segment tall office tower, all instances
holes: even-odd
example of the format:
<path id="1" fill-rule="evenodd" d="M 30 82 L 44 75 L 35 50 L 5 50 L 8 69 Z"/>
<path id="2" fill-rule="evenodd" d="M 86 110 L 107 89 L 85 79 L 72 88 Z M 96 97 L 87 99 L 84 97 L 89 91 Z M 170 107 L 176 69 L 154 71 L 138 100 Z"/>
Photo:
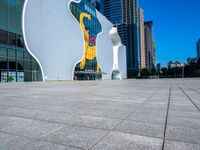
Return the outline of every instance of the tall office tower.
<path id="1" fill-rule="evenodd" d="M 140 69 L 146 68 L 145 55 L 145 44 L 144 29 L 144 20 L 143 11 L 140 7 L 138 10 L 139 24 L 139 41 L 140 57 Z"/>
<path id="2" fill-rule="evenodd" d="M 150 69 L 155 68 L 155 60 L 156 62 L 155 53 L 155 42 L 153 36 L 153 22 L 151 21 L 147 22 L 144 23 L 145 41 L 145 57 L 146 67 Z"/>
<path id="3" fill-rule="evenodd" d="M 200 58 L 200 39 L 198 40 L 196 46 L 197 44 L 197 58 Z"/>
<path id="4" fill-rule="evenodd" d="M 152 63 L 151 61 L 151 63 L 153 68 L 156 68 L 156 43 L 154 37 L 153 38 L 153 47 L 151 55 L 152 60 L 151 58 Z"/>
<path id="5" fill-rule="evenodd" d="M 96 0 L 86 0 L 89 2 L 94 5 L 96 5 Z"/>
<path id="6" fill-rule="evenodd" d="M 137 76 L 137 72 L 139 68 L 140 61 L 139 60 L 139 54 L 140 56 L 139 49 L 139 39 L 138 18 L 138 0 L 103 0 L 99 1 L 99 11 L 109 20 L 115 25 L 117 26 L 119 34 L 122 40 L 122 43 L 126 46 L 127 54 L 127 74 L 129 78 Z"/>

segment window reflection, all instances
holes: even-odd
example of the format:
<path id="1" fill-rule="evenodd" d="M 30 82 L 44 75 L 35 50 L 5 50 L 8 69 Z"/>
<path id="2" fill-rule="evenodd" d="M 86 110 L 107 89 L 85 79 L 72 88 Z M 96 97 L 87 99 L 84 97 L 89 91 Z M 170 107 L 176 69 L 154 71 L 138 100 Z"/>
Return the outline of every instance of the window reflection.
<path id="1" fill-rule="evenodd" d="M 101 31 L 102 30 L 101 25 L 96 16 L 96 10 L 94 6 L 89 3 L 85 0 L 83 0 L 79 3 L 70 2 L 70 10 L 74 16 L 79 22 L 82 30 L 84 34 L 84 41 L 85 39 L 84 47 L 86 52 L 84 53 L 88 56 L 84 56 L 83 60 L 75 66 L 74 79 L 77 80 L 92 80 L 101 79 L 102 77 L 101 69 L 100 68 L 97 62 L 96 55 L 96 38 L 97 36 Z M 87 19 L 87 17 L 85 17 L 81 20 L 80 18 L 83 18 L 80 16 L 84 14 L 84 13 L 89 15 L 91 18 L 92 19 Z M 84 23 L 84 27 L 82 26 Z"/>
<path id="2" fill-rule="evenodd" d="M 22 28 L 21 21 L 22 11 L 24 0 L 0 0 L 0 82 L 13 82 L 34 81 L 41 81 L 42 77 L 40 68 L 37 63 L 34 59 L 28 52 L 25 47 L 22 34 Z"/>

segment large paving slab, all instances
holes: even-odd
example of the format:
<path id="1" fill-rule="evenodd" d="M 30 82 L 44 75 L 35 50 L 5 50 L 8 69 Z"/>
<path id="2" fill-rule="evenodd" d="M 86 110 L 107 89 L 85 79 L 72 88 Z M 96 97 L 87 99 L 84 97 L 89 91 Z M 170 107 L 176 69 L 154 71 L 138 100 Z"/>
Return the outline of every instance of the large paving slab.
<path id="1" fill-rule="evenodd" d="M 67 150 L 90 149 L 95 150 L 144 150 L 195 150 L 200 149 L 200 79 L 186 79 L 138 80 L 108 81 L 86 81 L 80 82 L 76 81 L 56 82 L 17 83 L 0 84 L 0 149 L 7 150 L 15 149 L 18 150 Z"/>
<path id="2" fill-rule="evenodd" d="M 125 133 L 119 132 L 111 132 L 111 133 L 96 145 L 93 148 L 92 146 L 92 150 L 129 150 L 160 150 L 162 146 L 162 140 L 160 139 L 149 137 L 137 135 Z"/>

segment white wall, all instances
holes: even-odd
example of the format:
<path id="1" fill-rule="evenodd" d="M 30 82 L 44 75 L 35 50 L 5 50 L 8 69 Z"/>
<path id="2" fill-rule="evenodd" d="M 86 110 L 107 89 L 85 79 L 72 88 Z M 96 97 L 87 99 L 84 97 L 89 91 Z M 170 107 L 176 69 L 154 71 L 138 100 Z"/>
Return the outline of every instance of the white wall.
<path id="1" fill-rule="evenodd" d="M 119 68 L 122 78 L 122 79 L 126 79 L 127 77 L 127 71 L 126 56 L 126 48 L 123 44 L 119 49 L 118 54 L 119 52 L 118 56 L 119 62 Z"/>
<path id="2" fill-rule="evenodd" d="M 107 20 L 104 16 L 97 11 L 97 16 L 102 26 L 102 33 L 98 36 L 97 41 L 97 60 L 100 65 L 101 68 L 104 73 L 106 73 L 107 74 L 103 74 L 103 79 L 111 79 L 112 77 L 113 58 L 113 46 L 109 36 L 109 32 L 112 28 L 112 23 Z"/>
<path id="3" fill-rule="evenodd" d="M 71 15 L 68 9 L 68 4 L 66 0 L 61 0 L 57 1 L 53 0 L 28 0 L 27 5 L 25 9 L 24 24 L 24 35 L 27 42 L 27 46 L 36 57 L 40 63 L 45 76 L 47 80 L 72 80 L 74 64 L 81 59 L 83 54 L 83 39 L 82 32 L 77 23 Z"/>
<path id="4" fill-rule="evenodd" d="M 36 59 L 40 65 L 43 73 L 43 78 L 46 80 L 72 80 L 75 65 L 82 59 L 83 55 L 83 34 L 76 19 L 72 16 L 68 8 L 68 4 L 70 0 L 26 0 L 23 15 L 23 33 L 25 41 L 27 48 L 30 52 Z M 97 11 L 97 16 L 102 26 L 103 31 L 99 35 L 97 38 L 97 62 L 99 63 L 100 67 L 103 72 L 108 73 L 104 77 L 104 79 L 111 79 L 112 66 L 113 62 L 113 53 L 112 44 L 109 38 L 109 31 L 112 27 L 112 24 L 103 16 Z M 120 60 L 123 61 L 123 60 L 120 56 Z"/>

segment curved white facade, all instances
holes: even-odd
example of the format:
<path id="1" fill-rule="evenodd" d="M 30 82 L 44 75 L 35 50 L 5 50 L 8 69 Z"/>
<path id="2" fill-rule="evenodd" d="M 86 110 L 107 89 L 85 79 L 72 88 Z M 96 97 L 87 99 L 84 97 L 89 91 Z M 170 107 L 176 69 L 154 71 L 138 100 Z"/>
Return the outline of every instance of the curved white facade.
<path id="1" fill-rule="evenodd" d="M 26 0 L 23 12 L 23 33 L 25 41 L 26 46 L 29 51 L 36 59 L 40 65 L 43 75 L 43 80 L 73 80 L 74 72 L 75 65 L 81 60 L 84 54 L 83 48 L 84 44 L 83 34 L 80 27 L 78 22 L 74 18 L 69 10 L 69 6 L 70 0 L 61 0 L 57 1 L 53 0 Z M 111 79 L 112 74 L 113 62 L 113 46 L 109 36 L 109 32 L 112 28 L 112 24 L 103 16 L 97 11 L 97 17 L 102 27 L 102 31 L 97 37 L 96 41 L 97 57 L 97 61 L 101 68 L 101 71 L 105 73 L 103 75 L 103 79 Z M 119 53 L 119 67 L 121 74 L 123 71 L 122 78 L 126 78 L 126 57 L 123 57 L 127 54 L 124 46 Z"/>

